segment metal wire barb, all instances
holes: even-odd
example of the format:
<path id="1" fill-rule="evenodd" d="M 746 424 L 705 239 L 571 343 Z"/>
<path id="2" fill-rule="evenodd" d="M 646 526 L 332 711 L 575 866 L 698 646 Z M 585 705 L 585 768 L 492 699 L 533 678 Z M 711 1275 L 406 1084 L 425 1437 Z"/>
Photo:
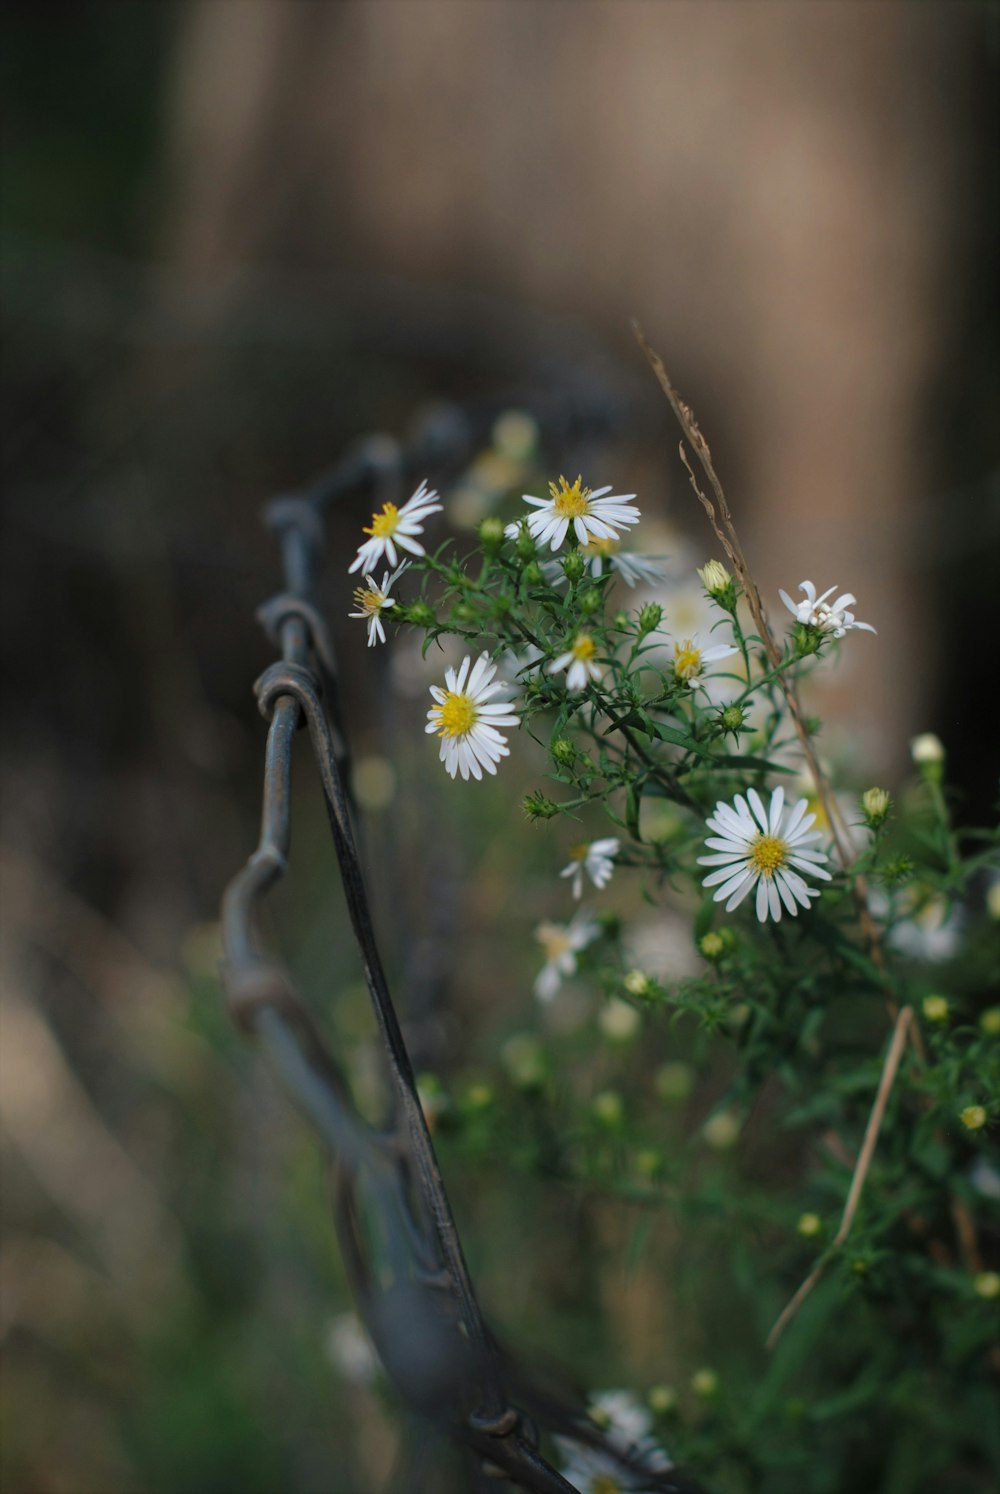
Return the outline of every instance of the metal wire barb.
<path id="1" fill-rule="evenodd" d="M 475 1488 L 495 1487 L 498 1479 L 535 1494 L 564 1494 L 574 1488 L 538 1450 L 542 1429 L 617 1460 L 626 1486 L 671 1494 L 698 1494 L 675 1469 L 653 1473 L 640 1455 L 612 1442 L 588 1419 L 578 1398 L 541 1388 L 499 1345 L 483 1319 L 420 1103 L 410 1060 L 380 960 L 348 799 L 348 760 L 331 639 L 313 600 L 313 581 L 323 550 L 323 510 L 348 492 L 373 486 L 390 466 L 401 472 L 436 471 L 460 461 L 477 433 L 475 417 L 450 405 L 433 411 L 406 451 L 384 437 L 368 438 L 308 490 L 269 502 L 263 518 L 280 542 L 284 589 L 258 610 L 258 618 L 282 655 L 256 681 L 256 697 L 268 725 L 260 843 L 223 895 L 224 986 L 235 1022 L 257 1041 L 331 1152 L 334 1175 L 334 1223 L 356 1304 L 388 1375 L 405 1404 L 455 1438 L 472 1455 Z M 393 1113 L 386 1129 L 376 1130 L 355 1110 L 343 1071 L 288 973 L 263 947 L 257 926 L 261 902 L 286 871 L 289 852 L 293 738 L 305 724 L 327 812 L 348 910 L 380 1036 Z"/>

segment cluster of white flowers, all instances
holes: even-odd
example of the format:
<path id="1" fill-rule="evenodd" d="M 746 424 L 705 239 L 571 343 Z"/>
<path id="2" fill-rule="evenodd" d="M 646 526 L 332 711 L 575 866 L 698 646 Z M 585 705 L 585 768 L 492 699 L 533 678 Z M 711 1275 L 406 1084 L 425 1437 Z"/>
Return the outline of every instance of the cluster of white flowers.
<path id="1" fill-rule="evenodd" d="M 658 1476 L 673 1467 L 672 1460 L 652 1435 L 653 1418 L 649 1410 L 629 1391 L 617 1390 L 599 1393 L 591 1399 L 590 1417 L 609 1445 L 606 1450 L 564 1437 L 556 1438 L 562 1461 L 561 1474 L 581 1494 L 650 1494 L 659 1482 Z"/>
<path id="2" fill-rule="evenodd" d="M 820 895 L 804 878 L 830 879 L 826 854 L 812 844 L 820 839 L 805 797 L 786 810 L 783 788 L 774 789 L 768 810 L 754 788 L 727 804 L 720 801 L 707 821 L 709 854 L 697 859 L 713 869 L 703 882 L 732 912 L 755 887 L 757 919 L 781 919 L 783 909 L 794 916 Z M 446 670 L 444 688 L 434 685 L 426 730 L 440 737 L 440 757 L 449 775 L 480 780 L 510 753 L 503 729 L 519 725 L 517 704 L 485 651 L 475 662 L 468 654 L 457 668 Z M 572 532 L 591 576 L 599 579 L 607 565 L 631 586 L 662 580 L 663 570 L 655 560 L 621 552 L 620 534 L 641 519 L 632 495 L 614 495 L 609 486 L 591 491 L 579 476 L 571 485 L 564 476 L 549 486 L 549 499 L 522 495 L 531 510 L 524 521 L 534 541 L 557 551 Z M 367 622 L 369 647 L 386 640 L 382 615 L 398 605 L 391 591 L 409 562 L 399 562 L 399 549 L 419 557 L 426 553 L 420 540 L 427 518 L 443 509 L 437 494 L 424 480 L 401 508 L 387 501 L 373 517 L 348 573 L 362 570 L 366 584 L 353 593 L 358 610 L 348 615 Z M 597 936 L 598 926 L 582 911 L 569 925 L 542 923 L 536 932 L 547 957 L 534 989 L 542 1000 L 551 999 L 562 979 L 576 971 L 576 955 Z M 783 589 L 778 594 L 796 621 L 839 639 L 852 630 L 876 631 L 853 616 L 854 595 L 831 587 L 819 595 L 810 579 L 799 583 L 805 599 L 796 604 Z M 596 639 L 587 631 L 579 631 L 567 648 L 543 666 L 549 676 L 565 672 L 566 691 L 577 694 L 603 679 L 607 662 L 599 659 Z M 611 879 L 620 842 L 614 837 L 577 846 L 561 876 L 571 877 L 574 898 L 581 898 L 586 874 L 600 891 Z M 690 688 L 703 683 L 706 666 L 738 652 L 731 642 L 702 647 L 695 633 L 673 643 L 674 676 Z M 717 561 L 698 572 L 711 595 L 721 595 L 732 579 Z M 375 567 L 383 558 L 393 569 L 376 582 Z M 552 560 L 544 566 L 553 583 L 563 575 Z M 521 524 L 513 522 L 503 532 L 516 539 Z"/>

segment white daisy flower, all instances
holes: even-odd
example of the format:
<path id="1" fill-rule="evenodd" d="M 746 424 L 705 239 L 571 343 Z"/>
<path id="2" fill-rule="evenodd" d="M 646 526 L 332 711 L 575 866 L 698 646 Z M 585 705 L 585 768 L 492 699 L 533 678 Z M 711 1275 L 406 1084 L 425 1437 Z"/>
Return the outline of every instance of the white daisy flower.
<path id="1" fill-rule="evenodd" d="M 613 858 L 619 850 L 620 842 L 618 838 L 606 838 L 587 843 L 583 843 L 570 850 L 571 861 L 560 873 L 560 877 L 572 877 L 572 892 L 575 899 L 582 897 L 585 871 L 599 890 L 606 886 L 614 872 Z"/>
<path id="2" fill-rule="evenodd" d="M 488 653 L 483 652 L 473 666 L 471 656 L 466 656 L 457 672 L 450 668 L 445 673 L 446 689 L 431 685 L 430 691 L 436 703 L 428 712 L 427 733 L 435 732 L 441 739 L 440 758 L 453 779 L 459 770 L 464 781 L 471 775 L 480 781 L 483 769 L 494 775 L 500 758 L 510 753 L 505 738 L 497 727 L 519 725 L 519 719 L 510 700 L 490 701 L 491 696 L 508 688 L 500 681 L 494 681 L 497 666 L 490 663 Z"/>
<path id="3" fill-rule="evenodd" d="M 595 1396 L 591 1403 L 591 1418 L 604 1435 L 609 1447 L 599 1448 L 564 1437 L 555 1438 L 563 1460 L 561 1472 L 580 1494 L 647 1494 L 652 1494 L 659 1480 L 651 1480 L 645 1475 L 658 1475 L 673 1467 L 672 1460 L 651 1434 L 652 1415 L 633 1394 L 627 1391 L 608 1391 Z"/>
<path id="4" fill-rule="evenodd" d="M 542 944 L 545 955 L 545 962 L 534 983 L 534 993 L 542 1002 L 548 1002 L 554 997 L 562 981 L 575 973 L 577 966 L 576 955 L 596 939 L 601 931 L 589 914 L 578 911 L 568 925 L 544 921 L 535 929 L 535 938 Z"/>
<path id="5" fill-rule="evenodd" d="M 539 511 L 527 516 L 528 529 L 535 541 L 556 550 L 562 545 L 571 524 L 580 545 L 585 545 L 594 540 L 615 539 L 619 530 L 639 522 L 641 512 L 627 500 L 636 495 L 612 496 L 610 485 L 593 491 L 583 486 L 579 475 L 572 486 L 561 476 L 558 484 L 549 483 L 550 499 L 541 499 L 525 494 L 523 500 Z M 510 537 L 516 537 L 519 526 L 515 523 L 508 526 L 505 532 Z"/>
<path id="6" fill-rule="evenodd" d="M 601 681 L 604 669 L 595 661 L 596 645 L 592 637 L 586 633 L 579 633 L 569 649 L 550 663 L 546 668 L 546 673 L 553 674 L 567 669 L 567 690 L 574 692 L 584 689 L 590 680 Z"/>
<path id="7" fill-rule="evenodd" d="M 686 638 L 675 643 L 674 648 L 673 668 L 676 677 L 689 686 L 693 686 L 702 676 L 705 665 L 737 653 L 737 648 L 733 645 L 719 644 L 704 648 L 699 647 L 697 635 L 692 638 Z"/>
<path id="8" fill-rule="evenodd" d="M 799 871 L 824 880 L 832 880 L 822 864 L 829 856 L 808 844 L 822 838 L 811 828 L 816 816 L 807 813 L 807 800 L 803 797 L 787 812 L 784 808 L 784 790 L 780 786 L 772 792 L 769 814 L 755 789 L 748 790 L 746 799 L 737 794 L 733 806 L 720 801 L 706 824 L 715 834 L 705 842 L 714 854 L 697 858 L 699 864 L 718 868 L 703 880 L 704 887 L 717 886 L 714 901 L 726 900 L 726 911 L 733 911 L 756 883 L 756 914 L 761 923 L 769 916 L 779 922 L 783 905 L 792 916 L 821 894 L 807 885 Z"/>
<path id="9" fill-rule="evenodd" d="M 805 600 L 795 604 L 784 590 L 779 588 L 779 594 L 788 611 L 800 622 L 832 634 L 834 638 L 843 637 L 847 631 L 860 629 L 876 633 L 875 627 L 855 620 L 854 614 L 846 609 L 856 604 L 856 597 L 850 593 L 843 593 L 830 604 L 826 599 L 837 590 L 833 585 L 817 597 L 815 585 L 809 580 L 801 582 L 798 589 L 806 594 Z"/>
<path id="10" fill-rule="evenodd" d="M 366 587 L 354 590 L 353 600 L 361 610 L 348 614 L 349 618 L 368 619 L 368 647 L 374 646 L 377 641 L 386 642 L 386 636 L 381 619 L 381 612 L 397 605 L 390 594 L 390 589 L 402 572 L 406 569 L 409 562 L 405 562 L 392 573 L 386 571 L 380 586 L 376 585 L 373 575 L 365 574 Z"/>
<path id="11" fill-rule="evenodd" d="M 349 574 L 359 569 L 373 571 L 378 561 L 385 558 L 392 567 L 398 564 L 397 546 L 416 555 L 423 555 L 426 551 L 415 537 L 423 532 L 423 523 L 431 514 L 442 510 L 442 505 L 436 501 L 438 494 L 423 481 L 401 509 L 389 501 L 384 504 L 381 512 L 373 513 L 371 525 L 362 531 L 372 537 L 362 544 L 354 561 L 349 568 Z"/>

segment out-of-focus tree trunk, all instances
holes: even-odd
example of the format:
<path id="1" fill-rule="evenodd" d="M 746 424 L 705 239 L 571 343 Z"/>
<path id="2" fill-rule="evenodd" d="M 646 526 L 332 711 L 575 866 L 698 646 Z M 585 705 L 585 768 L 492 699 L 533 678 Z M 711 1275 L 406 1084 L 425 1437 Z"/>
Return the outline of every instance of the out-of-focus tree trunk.
<path id="1" fill-rule="evenodd" d="M 922 498 L 934 483 L 935 439 L 927 414 L 960 310 L 965 210 L 970 191 L 962 92 L 972 33 L 963 8 L 943 4 L 741 3 L 508 3 L 504 0 L 292 5 L 266 0 L 199 0 L 180 48 L 174 98 L 174 160 L 177 190 L 172 256 L 196 281 L 231 287 L 246 265 L 358 266 L 496 289 L 528 301 L 580 311 L 613 332 L 637 314 L 703 418 L 767 593 L 805 577 L 856 591 L 859 615 L 880 627 L 879 645 L 853 639 L 827 707 L 861 725 L 867 763 L 886 770 L 919 717 L 930 639 L 914 581 Z"/>

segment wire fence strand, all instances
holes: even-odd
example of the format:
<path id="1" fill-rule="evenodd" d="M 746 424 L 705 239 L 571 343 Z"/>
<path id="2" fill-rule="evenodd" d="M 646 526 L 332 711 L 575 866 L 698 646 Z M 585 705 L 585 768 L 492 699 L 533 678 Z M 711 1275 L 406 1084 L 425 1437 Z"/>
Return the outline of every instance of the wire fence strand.
<path id="1" fill-rule="evenodd" d="M 676 1469 L 652 1473 L 588 1420 L 580 1396 L 541 1390 L 490 1333 L 476 1295 L 417 1091 L 414 1072 L 380 959 L 349 798 L 349 757 L 332 642 L 312 595 L 323 552 L 323 512 L 347 494 L 375 487 L 386 476 L 455 469 L 488 427 L 488 414 L 448 405 L 431 409 L 408 447 L 382 435 L 370 436 L 301 493 L 279 497 L 266 506 L 263 519 L 279 540 L 283 589 L 258 610 L 258 619 L 281 654 L 254 686 L 259 706 L 268 723 L 260 836 L 257 848 L 224 892 L 222 918 L 225 986 L 233 1019 L 258 1044 L 331 1153 L 334 1166 L 334 1224 L 357 1307 L 390 1379 L 404 1404 L 463 1445 L 474 1461 L 477 1485 L 502 1480 L 535 1494 L 564 1494 L 574 1488 L 539 1451 L 542 1431 L 604 1453 L 627 1474 L 642 1475 L 642 1488 L 673 1494 L 699 1494 Z M 293 745 L 300 726 L 305 726 L 323 795 L 350 920 L 377 1026 L 391 1099 L 391 1116 L 385 1129 L 375 1129 L 355 1110 L 345 1074 L 288 971 L 264 949 L 257 924 L 261 903 L 286 871 L 289 853 Z M 562 417 L 563 427 L 600 428 L 604 415 L 585 403 Z"/>

